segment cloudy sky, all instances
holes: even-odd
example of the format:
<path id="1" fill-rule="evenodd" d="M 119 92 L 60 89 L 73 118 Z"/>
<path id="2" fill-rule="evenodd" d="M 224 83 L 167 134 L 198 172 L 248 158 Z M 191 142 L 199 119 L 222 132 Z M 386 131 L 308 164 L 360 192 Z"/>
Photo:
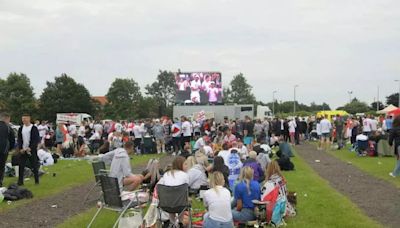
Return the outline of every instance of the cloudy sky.
<path id="1" fill-rule="evenodd" d="M 175 0 L 166 1 L 98 0 L 87 1 L 83 0 L 40 0 L 30 1 L 0 0 L 0 77 L 5 78 L 9 72 L 23 72 L 29 76 L 38 97 L 46 83 L 62 73 L 66 73 L 85 85 L 93 95 L 104 95 L 115 77 L 133 77 L 142 87 L 154 81 L 159 69 L 190 71 L 202 70 L 222 72 L 224 83 L 228 83 L 236 73 L 242 72 L 253 87 L 253 91 L 258 99 L 267 102 L 272 100 L 272 91 L 277 90 L 277 100 L 293 100 L 293 86 L 298 84 L 297 97 L 300 102 L 327 102 L 334 108 L 348 101 L 347 91 L 353 91 L 353 95 L 370 104 L 377 95 L 377 87 L 380 86 L 381 98 L 397 91 L 399 86 L 393 81 L 400 78 L 400 1 L 378 0 L 307 0 L 281 1 Z"/>

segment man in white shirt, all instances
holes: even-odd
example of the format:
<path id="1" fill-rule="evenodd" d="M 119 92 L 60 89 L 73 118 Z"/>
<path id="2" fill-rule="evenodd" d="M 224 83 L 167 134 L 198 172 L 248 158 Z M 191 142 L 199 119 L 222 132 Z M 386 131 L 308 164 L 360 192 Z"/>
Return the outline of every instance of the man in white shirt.
<path id="1" fill-rule="evenodd" d="M 363 119 L 363 134 L 364 134 L 369 137 L 371 134 L 371 122 L 372 122 L 370 118 L 369 117 L 368 115 L 367 117 Z"/>
<path id="2" fill-rule="evenodd" d="M 68 129 L 69 135 L 72 136 L 77 134 L 77 128 L 75 124 L 74 123 L 70 123 L 72 124 L 69 124 Z"/>
<path id="3" fill-rule="evenodd" d="M 37 127 L 32 124 L 30 115 L 24 114 L 22 117 L 22 121 L 23 125 L 19 128 L 18 133 L 18 147 L 20 155 L 19 166 L 19 174 L 18 185 L 24 185 L 24 170 L 28 159 L 32 167 L 32 171 L 34 174 L 35 184 L 39 184 L 39 176 L 38 172 L 39 166 L 39 159 L 37 154 L 37 150 L 40 140 L 39 133 Z"/>
<path id="4" fill-rule="evenodd" d="M 182 137 L 183 135 L 182 142 L 182 148 L 186 143 L 190 143 L 191 138 L 192 134 L 192 126 L 191 124 L 185 116 L 183 116 L 181 117 L 182 125 L 181 129 L 182 131 Z"/>
<path id="5" fill-rule="evenodd" d="M 38 126 L 37 126 L 39 133 L 40 139 L 42 140 L 46 134 L 46 133 L 49 129 L 48 126 L 47 126 L 45 121 L 41 121 L 41 124 Z"/>
<path id="6" fill-rule="evenodd" d="M 331 122 L 327 119 L 327 115 L 326 114 L 320 122 L 321 138 L 321 147 L 327 149 L 329 148 L 330 142 L 330 134 L 332 127 Z"/>
<path id="7" fill-rule="evenodd" d="M 377 130 L 378 126 L 378 122 L 375 117 L 371 116 L 370 120 L 371 132 L 373 136 L 374 134 Z"/>
<path id="8" fill-rule="evenodd" d="M 295 145 L 295 133 L 297 126 L 295 119 L 294 117 L 288 124 L 289 129 L 289 133 L 290 139 L 292 145 Z"/>

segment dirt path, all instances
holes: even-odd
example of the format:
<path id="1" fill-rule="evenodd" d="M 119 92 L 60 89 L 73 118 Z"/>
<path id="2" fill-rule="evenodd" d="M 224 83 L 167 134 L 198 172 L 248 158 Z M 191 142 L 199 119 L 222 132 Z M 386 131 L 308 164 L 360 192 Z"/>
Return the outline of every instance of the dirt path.
<path id="1" fill-rule="evenodd" d="M 58 224 L 62 223 L 67 219 L 84 211 L 95 206 L 94 196 L 89 198 L 93 200 L 84 204 L 83 203 L 85 196 L 95 183 L 91 182 L 86 184 L 75 187 L 66 191 L 44 199 L 36 200 L 30 203 L 14 209 L 9 210 L 4 213 L 0 214 L 0 227 L 54 227 Z M 173 156 L 165 156 L 160 161 L 161 167 L 163 167 L 167 164 L 172 162 Z M 145 168 L 145 164 L 141 166 L 133 167 L 133 173 L 140 173 Z M 100 188 L 96 188 L 92 195 L 95 196 L 99 196 Z M 57 205 L 57 207 L 52 207 L 53 205 Z"/>
<path id="2" fill-rule="evenodd" d="M 400 227 L 400 190 L 388 182 L 376 178 L 366 173 L 351 165 L 344 162 L 325 152 L 317 150 L 314 145 L 306 144 L 305 145 L 297 146 L 296 150 L 301 157 L 323 178 L 329 181 L 330 185 L 347 197 L 361 209 L 366 215 L 382 224 L 386 227 Z M 319 163 L 314 160 L 320 160 Z"/>

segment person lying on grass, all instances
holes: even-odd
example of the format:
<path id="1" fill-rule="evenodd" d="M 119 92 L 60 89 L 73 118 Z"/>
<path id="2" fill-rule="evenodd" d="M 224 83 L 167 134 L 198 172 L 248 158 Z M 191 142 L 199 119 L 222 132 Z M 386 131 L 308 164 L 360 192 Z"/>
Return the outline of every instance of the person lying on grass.
<path id="1" fill-rule="evenodd" d="M 131 169 L 129 154 L 133 153 L 133 142 L 129 141 L 125 143 L 123 148 L 118 148 L 114 150 L 115 154 L 111 164 L 110 172 L 109 176 L 117 178 L 121 189 L 125 186 L 128 191 L 134 190 L 142 183 L 143 179 L 143 175 L 136 175 L 132 174 Z"/>

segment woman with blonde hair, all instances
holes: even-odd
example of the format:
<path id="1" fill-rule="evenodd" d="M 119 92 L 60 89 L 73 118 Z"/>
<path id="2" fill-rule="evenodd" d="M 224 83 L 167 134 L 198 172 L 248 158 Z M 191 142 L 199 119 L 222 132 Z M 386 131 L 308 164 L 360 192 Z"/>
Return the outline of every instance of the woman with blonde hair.
<path id="1" fill-rule="evenodd" d="M 197 164 L 196 160 L 194 156 L 189 156 L 186 160 L 186 165 L 188 170 L 189 170 L 194 166 Z"/>
<path id="2" fill-rule="evenodd" d="M 278 162 L 274 159 L 268 166 L 265 173 L 266 180 L 261 190 L 261 201 L 267 201 L 271 202 L 267 207 L 267 221 L 271 220 L 272 215 L 273 207 L 276 203 L 279 200 L 287 203 L 287 196 L 286 181 L 281 172 Z"/>
<path id="3" fill-rule="evenodd" d="M 229 228 L 233 227 L 233 221 L 230 203 L 231 197 L 229 190 L 224 187 L 225 183 L 224 177 L 222 173 L 218 171 L 214 171 L 210 176 L 210 185 L 211 189 L 207 190 L 204 194 L 203 200 L 204 204 L 208 211 L 204 216 L 204 220 L 203 227 L 206 228 L 215 228 L 213 227 Z"/>
<path id="4" fill-rule="evenodd" d="M 149 184 L 149 188 L 151 192 L 152 192 L 155 186 L 160 179 L 163 172 L 161 168 L 160 170 L 160 164 L 158 159 L 150 159 L 145 170 L 142 173 L 143 177 L 144 175 L 143 182 L 145 184 Z"/>
<path id="5" fill-rule="evenodd" d="M 189 177 L 187 173 L 186 174 L 187 169 L 187 165 L 186 160 L 184 157 L 178 156 L 173 160 L 172 164 L 172 168 L 163 175 L 163 176 L 158 183 L 167 186 L 178 186 L 184 184 L 189 184 Z"/>
<path id="6" fill-rule="evenodd" d="M 189 187 L 192 189 L 198 190 L 202 186 L 208 186 L 208 182 L 206 174 L 206 169 L 208 165 L 208 157 L 202 154 L 196 154 L 195 159 L 195 163 L 196 163 L 193 167 L 188 170 L 189 182 Z"/>
<path id="7" fill-rule="evenodd" d="M 243 180 L 238 183 L 235 187 L 234 196 L 234 200 L 236 204 L 236 208 L 232 211 L 232 215 L 234 220 L 242 223 L 246 223 L 248 221 L 254 220 L 256 217 L 254 211 L 255 206 L 252 201 L 255 200 L 260 200 L 260 186 L 258 182 L 253 180 L 254 173 L 253 169 L 247 166 L 242 169 L 243 175 Z"/>

